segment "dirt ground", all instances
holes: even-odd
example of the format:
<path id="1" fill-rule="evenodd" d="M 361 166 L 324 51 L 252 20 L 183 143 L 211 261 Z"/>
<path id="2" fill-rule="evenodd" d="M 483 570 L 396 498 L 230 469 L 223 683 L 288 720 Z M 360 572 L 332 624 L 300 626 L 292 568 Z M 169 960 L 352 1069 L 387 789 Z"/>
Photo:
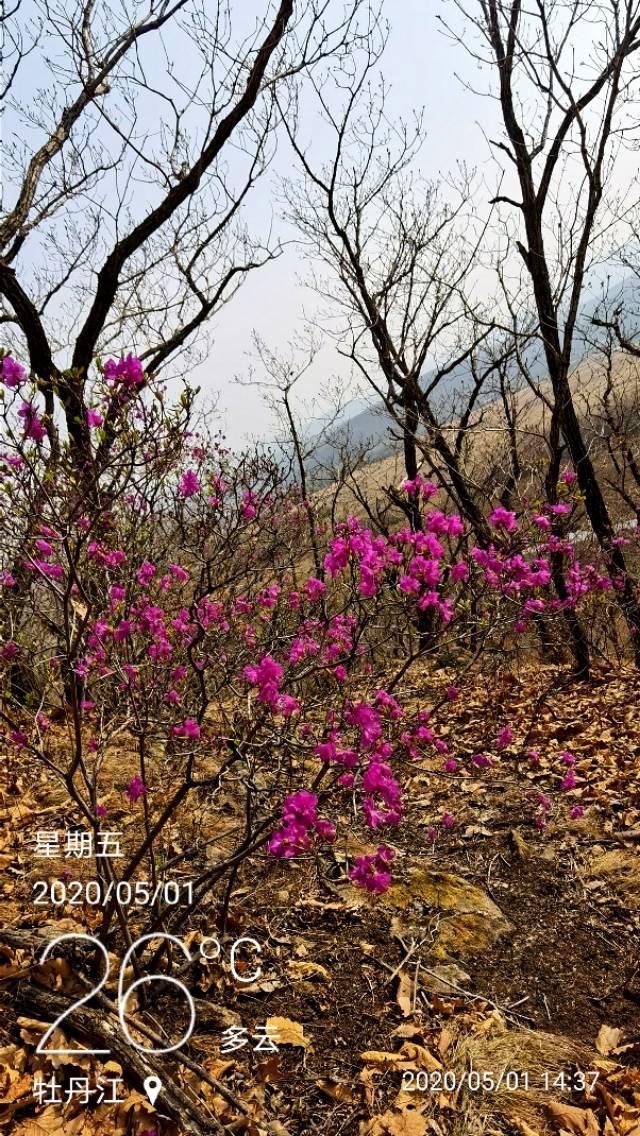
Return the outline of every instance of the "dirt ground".
<path id="1" fill-rule="evenodd" d="M 340 1136 L 455 1136 L 478 1132 L 603 1136 L 640 1136 L 640 726 L 637 715 L 638 679 L 633 669 L 604 670 L 591 685 L 554 690 L 539 702 L 550 675 L 537 671 L 503 675 L 498 684 L 479 682 L 454 711 L 448 728 L 459 753 L 481 749 L 505 720 L 504 705 L 516 740 L 489 769 L 443 776 L 441 759 L 417 763 L 406 791 L 406 816 L 390 842 L 396 851 L 394 885 L 383 898 L 353 889 L 345 874 L 352 855 L 372 847 L 371 834 L 342 823 L 343 838 L 328 852 L 291 862 L 261 861 L 241 868 L 231 900 L 226 937 L 253 936 L 262 946 L 260 979 L 245 986 L 232 981 L 227 963 L 195 963 L 184 978 L 195 997 L 199 1020 L 185 1053 L 226 1091 L 226 1096 L 171 1059 L 165 1069 L 231 1132 Z M 57 920 L 35 920 L 24 850 L 33 829 L 62 819 L 61 806 L 48 781 L 7 760 L 3 766 L 0 843 L 2 922 L 0 969 L 4 1006 L 0 1034 L 0 1131 L 29 1136 L 51 1131 L 89 1136 L 104 1131 L 175 1136 L 181 1128 L 161 1111 L 152 1112 L 132 1082 L 128 1110 L 42 1113 L 29 1093 L 35 1042 L 21 1000 L 26 984 L 37 978 L 34 947 L 16 948 L 15 934 L 50 934 L 68 927 L 73 912 L 62 909 Z M 266 1022 L 277 1023 L 284 1038 L 278 1052 L 224 1051 L 220 1035 L 234 1025 L 253 1033 Z M 568 747 L 576 757 L 577 786 L 570 796 L 585 812 L 571 822 L 561 788 L 560 754 Z M 212 901 L 202 904 L 189 926 L 192 942 L 216 932 L 220 908 Z M 173 1023 L 177 1035 L 184 1017 L 172 997 L 157 996 L 151 1015 Z M 551 801 L 544 831 L 536 827 L 538 792 Z M 539 765 L 526 759 L 521 742 L 541 753 Z M 438 824 L 445 809 L 455 821 L 448 831 Z M 592 1088 L 579 1080 L 586 1070 L 598 1074 Z M 481 1091 L 469 1077 L 471 1070 L 485 1079 Z M 406 695 L 422 698 L 420 678 Z"/>

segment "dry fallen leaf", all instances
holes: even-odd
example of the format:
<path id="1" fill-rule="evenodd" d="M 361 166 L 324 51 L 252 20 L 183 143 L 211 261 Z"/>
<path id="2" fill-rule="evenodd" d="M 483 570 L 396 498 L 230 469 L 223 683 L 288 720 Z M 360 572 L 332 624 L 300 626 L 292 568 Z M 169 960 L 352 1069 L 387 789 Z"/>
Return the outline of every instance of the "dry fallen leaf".
<path id="1" fill-rule="evenodd" d="M 356 1096 L 351 1085 L 348 1083 L 330 1079 L 325 1080 L 318 1080 L 314 1083 L 321 1091 L 332 1099 L 340 1103 L 352 1105 L 356 1099 Z"/>
<path id="2" fill-rule="evenodd" d="M 360 1054 L 361 1060 L 368 1064 L 384 1068 L 391 1068 L 416 1067 L 411 1065 L 401 1053 L 394 1053 L 386 1051 L 369 1050 Z"/>
<path id="3" fill-rule="evenodd" d="M 600 1029 L 596 1041 L 596 1049 L 601 1055 L 606 1057 L 618 1047 L 623 1035 L 623 1030 L 603 1024 Z"/>
<path id="4" fill-rule="evenodd" d="M 304 1037 L 304 1029 L 302 1024 L 283 1017 L 269 1017 L 266 1022 L 269 1032 L 277 1035 L 274 1039 L 278 1045 L 288 1045 L 306 1048 L 310 1045 L 310 1039 Z"/>
<path id="5" fill-rule="evenodd" d="M 330 975 L 328 970 L 320 964 L 309 961 L 290 960 L 287 966 L 288 971 L 292 978 L 296 979 L 311 978 L 320 978 L 326 981 L 330 981 Z"/>
<path id="6" fill-rule="evenodd" d="M 599 1126 L 595 1113 L 590 1109 L 583 1109 L 556 1102 L 552 1102 L 547 1105 L 547 1111 L 551 1120 L 556 1124 L 559 1129 L 565 1130 L 574 1136 L 599 1136 Z"/>
<path id="7" fill-rule="evenodd" d="M 424 1136 L 427 1132 L 427 1121 L 420 1113 L 413 1109 L 403 1109 L 398 1112 L 389 1111 L 375 1118 L 360 1127 L 360 1136 Z"/>
<path id="8" fill-rule="evenodd" d="M 402 1046 L 400 1053 L 408 1060 L 415 1064 L 417 1068 L 429 1072 L 443 1068 L 440 1062 L 437 1058 L 432 1055 L 430 1051 L 423 1046 L 410 1041 L 405 1041 Z"/>
<path id="9" fill-rule="evenodd" d="M 413 1011 L 414 987 L 413 981 L 409 975 L 403 972 L 398 977 L 398 985 L 396 999 L 404 1017 L 410 1016 Z"/>

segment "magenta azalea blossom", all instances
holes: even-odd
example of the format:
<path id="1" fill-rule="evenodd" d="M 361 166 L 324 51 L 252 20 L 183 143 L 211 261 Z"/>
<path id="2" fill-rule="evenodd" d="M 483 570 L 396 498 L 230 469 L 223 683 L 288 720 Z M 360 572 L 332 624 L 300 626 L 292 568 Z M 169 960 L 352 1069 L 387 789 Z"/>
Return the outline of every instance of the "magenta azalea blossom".
<path id="1" fill-rule="evenodd" d="M 35 408 L 31 403 L 24 401 L 21 406 L 18 412 L 18 416 L 23 419 L 24 427 L 24 434 L 25 438 L 30 438 L 39 443 L 46 437 L 47 432 Z"/>
<path id="2" fill-rule="evenodd" d="M 0 651 L 0 658 L 6 661 L 9 661 L 13 659 L 18 655 L 19 651 L 18 645 L 12 640 L 7 640 Z"/>
<path id="3" fill-rule="evenodd" d="M 508 747 L 514 741 L 514 733 L 508 725 L 501 730 L 496 739 L 496 748 L 500 751 Z"/>
<path id="4" fill-rule="evenodd" d="M 139 775 L 136 775 L 127 786 L 126 793 L 129 799 L 132 803 L 136 803 L 140 798 L 147 795 L 148 791 Z"/>
<path id="5" fill-rule="evenodd" d="M 20 364 L 10 355 L 6 355 L 0 362 L 0 380 L 9 388 L 18 388 L 25 380 L 25 368 Z"/>
<path id="6" fill-rule="evenodd" d="M 108 382 L 114 385 L 120 385 L 130 391 L 144 384 L 144 373 L 141 361 L 129 352 L 126 357 L 119 360 L 109 359 L 104 365 L 104 373 Z"/>
<path id="7" fill-rule="evenodd" d="M 376 853 L 359 857 L 355 859 L 353 867 L 349 871 L 349 876 L 357 886 L 375 893 L 381 894 L 388 890 L 391 883 L 391 874 L 388 870 L 388 866 L 395 855 L 394 851 L 385 845 L 380 845 Z"/>
<path id="8" fill-rule="evenodd" d="M 179 482 L 178 491 L 178 495 L 184 498 L 193 496 L 200 492 L 201 486 L 200 482 L 194 470 L 188 469 L 182 475 Z"/>
<path id="9" fill-rule="evenodd" d="M 196 740 L 200 738 L 201 732 L 199 724 L 193 719 L 186 719 L 182 724 L 173 728 L 172 732 L 175 736 L 187 739 Z"/>
<path id="10" fill-rule="evenodd" d="M 510 533 L 516 531 L 518 527 L 516 516 L 514 512 L 508 510 L 501 506 L 497 506 L 492 512 L 489 517 L 490 523 L 496 528 L 501 528 Z"/>

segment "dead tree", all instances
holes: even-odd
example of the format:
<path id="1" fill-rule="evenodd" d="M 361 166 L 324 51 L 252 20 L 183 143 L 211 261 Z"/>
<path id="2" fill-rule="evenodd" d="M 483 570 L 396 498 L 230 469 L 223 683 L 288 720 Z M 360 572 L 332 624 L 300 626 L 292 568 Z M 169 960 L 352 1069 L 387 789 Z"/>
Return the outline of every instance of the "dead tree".
<path id="1" fill-rule="evenodd" d="M 490 93 L 498 99 L 505 136 L 492 142 L 497 159 L 504 163 L 504 180 L 495 202 L 516 215 L 519 231 L 515 240 L 533 295 L 560 431 L 568 447 L 593 531 L 621 584 L 621 605 L 632 637 L 636 661 L 640 664 L 640 610 L 621 546 L 614 542 L 614 531 L 599 476 L 586 443 L 569 380 L 581 305 L 596 244 L 613 221 L 612 163 L 618 148 L 634 135 L 640 80 L 637 54 L 640 47 L 640 4 L 635 0 L 607 0 L 606 4 L 539 0 L 525 7 L 520 0 L 452 0 L 463 20 L 446 26 L 476 60 L 493 68 L 497 81 Z"/>
<path id="2" fill-rule="evenodd" d="M 485 368 L 479 361 L 491 330 L 491 321 L 483 318 L 466 291 L 485 226 L 473 224 L 472 175 L 462 168 L 448 186 L 423 179 L 414 169 L 423 138 L 422 126 L 389 125 L 385 116 L 385 83 L 372 90 L 371 84 L 385 43 L 382 34 L 375 43 L 370 42 L 337 87 L 313 80 L 319 113 L 329 134 L 329 159 L 323 163 L 295 115 L 287 118 L 286 130 L 302 171 L 301 181 L 286 184 L 287 211 L 303 242 L 321 266 L 313 281 L 319 294 L 331 304 L 331 313 L 322 326 L 334 333 L 339 351 L 349 358 L 379 398 L 400 434 L 407 479 L 415 479 L 423 458 L 437 469 L 453 500 L 479 535 L 486 534 L 485 517 L 462 467 L 459 454 L 448 435 L 449 418 L 438 414 L 438 399 L 464 367 L 467 373 L 466 397 L 470 409 L 475 405 L 494 362 L 487 357 Z M 421 528 L 421 509 L 415 496 L 406 506 L 412 528 Z"/>
<path id="3" fill-rule="evenodd" d="M 268 2 L 261 20 L 242 20 L 225 0 L 147 0 L 144 10 L 130 1 L 113 10 L 90 0 L 34 0 L 27 18 L 18 4 L 8 16 L 3 167 L 5 195 L 12 199 L 0 219 L 0 293 L 6 345 L 25 353 L 45 401 L 51 440 L 59 405 L 77 463 L 84 469 L 94 458 L 86 414 L 90 369 L 97 355 L 125 347 L 138 353 L 148 374 L 179 360 L 205 330 L 207 321 L 228 301 L 247 274 L 278 253 L 278 247 L 248 234 L 242 218 L 244 202 L 271 161 L 276 137 L 276 107 L 293 99 L 300 80 L 329 56 L 337 66 L 369 32 L 368 17 L 360 21 L 361 0 L 335 5 L 329 0 Z"/>

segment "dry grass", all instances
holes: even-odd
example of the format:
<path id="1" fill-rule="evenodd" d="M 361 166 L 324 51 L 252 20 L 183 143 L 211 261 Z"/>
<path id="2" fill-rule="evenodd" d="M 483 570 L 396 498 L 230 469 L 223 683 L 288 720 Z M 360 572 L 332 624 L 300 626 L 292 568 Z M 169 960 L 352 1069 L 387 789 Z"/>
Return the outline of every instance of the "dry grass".
<path id="1" fill-rule="evenodd" d="M 462 1131 L 472 1133 L 486 1131 L 486 1126 L 499 1126 L 502 1119 L 515 1124 L 524 1132 L 527 1124 L 536 1134 L 557 1131 L 548 1122 L 548 1105 L 570 1096 L 551 1086 L 553 1078 L 563 1071 L 594 1069 L 596 1061 L 603 1065 L 603 1060 L 592 1047 L 562 1035 L 525 1029 L 509 1029 L 496 1011 L 492 1016 L 480 1023 L 480 1028 L 460 1043 L 455 1055 L 455 1067 L 458 1074 L 472 1069 L 497 1079 L 501 1072 L 513 1074 L 512 1084 L 521 1083 L 523 1087 L 512 1090 L 502 1087 L 496 1091 L 463 1092 L 457 1104 L 464 1116 Z"/>
<path id="2" fill-rule="evenodd" d="M 463 466 L 472 483 L 480 486 L 491 480 L 492 472 L 500 467 L 507 450 L 508 438 L 502 402 L 496 399 L 472 416 L 466 433 Z M 365 464 L 354 473 L 352 484 L 341 489 L 339 514 L 343 516 L 350 512 L 360 515 L 364 512 L 357 499 L 357 494 L 362 495 L 372 507 L 388 502 L 384 490 L 390 486 L 398 488 L 405 476 L 402 454 L 399 448 L 397 453 L 378 461 Z M 544 438 L 548 434 L 550 414 L 543 398 L 551 399 L 552 394 L 549 380 L 537 383 L 542 398 L 538 397 L 527 387 L 514 394 L 512 402 L 517 424 L 516 432 L 524 458 L 534 462 L 545 456 Z M 578 415 L 590 431 L 600 432 L 603 420 L 603 397 L 607 389 L 607 372 L 604 359 L 595 357 L 586 360 L 575 369 L 570 380 Z M 618 352 L 611 359 L 611 404 L 624 418 L 624 411 L 640 407 L 640 361 Z M 335 486 L 318 493 L 318 501 L 329 503 L 333 497 Z M 444 431 L 450 443 L 454 443 L 457 426 L 455 422 Z"/>

